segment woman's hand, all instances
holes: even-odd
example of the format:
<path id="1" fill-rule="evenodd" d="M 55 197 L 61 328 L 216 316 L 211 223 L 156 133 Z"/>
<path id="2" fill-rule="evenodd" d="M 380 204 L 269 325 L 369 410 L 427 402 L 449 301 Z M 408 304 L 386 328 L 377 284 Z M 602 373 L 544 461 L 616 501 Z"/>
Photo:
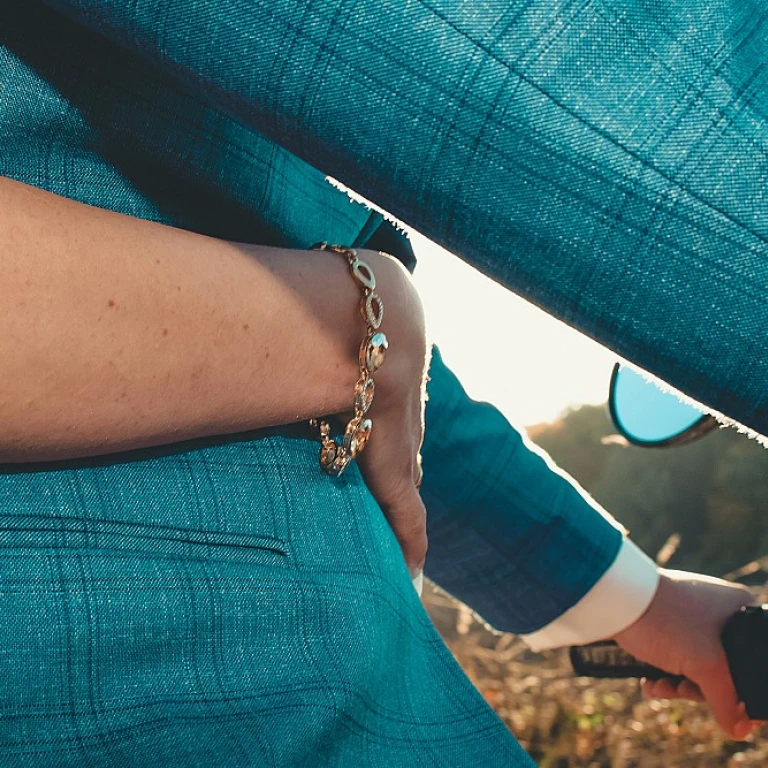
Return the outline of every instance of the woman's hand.
<path id="1" fill-rule="evenodd" d="M 304 421 L 321 414 L 340 414 L 351 407 L 364 326 L 358 309 L 360 295 L 339 254 L 274 248 L 225 241 L 96 208 L 0 176 L 0 229 L 3 233 L 2 295 L 14 297 L 0 306 L 0 365 L 8 372 L 0 400 L 0 462 L 46 461 L 96 455 Z M 426 551 L 425 510 L 418 493 L 427 361 L 424 313 L 409 274 L 397 259 L 372 251 L 358 252 L 373 268 L 385 309 L 382 327 L 391 345 L 375 380 L 372 436 L 359 461 L 366 482 L 390 523 L 412 571 L 422 565 Z"/>
<path id="2" fill-rule="evenodd" d="M 368 413 L 373 423 L 371 438 L 357 460 L 366 483 L 382 509 L 399 542 L 413 579 L 422 571 L 427 549 L 426 512 L 418 490 L 421 481 L 420 450 L 423 441 L 426 376 L 429 364 L 424 315 L 421 301 L 406 269 L 393 257 L 374 252 L 360 250 L 357 255 L 372 266 L 385 309 L 381 330 L 387 335 L 389 346 L 384 363 L 374 376 L 375 388 L 374 400 Z"/>

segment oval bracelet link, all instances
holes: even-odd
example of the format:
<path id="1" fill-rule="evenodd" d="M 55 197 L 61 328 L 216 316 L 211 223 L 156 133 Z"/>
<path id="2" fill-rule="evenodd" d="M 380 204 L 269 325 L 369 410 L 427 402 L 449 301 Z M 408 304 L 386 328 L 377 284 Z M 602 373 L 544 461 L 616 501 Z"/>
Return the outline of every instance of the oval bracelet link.
<path id="1" fill-rule="evenodd" d="M 373 291 L 376 287 L 376 280 L 372 268 L 365 262 L 356 257 L 350 262 L 350 266 L 353 277 L 360 283 L 362 287 Z"/>

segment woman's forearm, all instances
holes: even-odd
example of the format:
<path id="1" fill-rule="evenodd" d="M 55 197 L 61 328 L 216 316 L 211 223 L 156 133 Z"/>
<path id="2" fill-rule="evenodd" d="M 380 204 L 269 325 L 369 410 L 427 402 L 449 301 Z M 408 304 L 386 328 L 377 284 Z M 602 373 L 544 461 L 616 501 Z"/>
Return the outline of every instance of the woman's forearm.
<path id="1" fill-rule="evenodd" d="M 359 293 L 340 256 L 330 253 L 267 248 L 227 242 L 94 208 L 0 177 L 0 371 L 0 462 L 41 461 L 94 455 L 293 422 L 312 416 L 349 410 L 357 374 L 357 351 L 364 329 L 358 310 Z M 381 262 L 377 274 L 397 285 L 397 268 Z"/>

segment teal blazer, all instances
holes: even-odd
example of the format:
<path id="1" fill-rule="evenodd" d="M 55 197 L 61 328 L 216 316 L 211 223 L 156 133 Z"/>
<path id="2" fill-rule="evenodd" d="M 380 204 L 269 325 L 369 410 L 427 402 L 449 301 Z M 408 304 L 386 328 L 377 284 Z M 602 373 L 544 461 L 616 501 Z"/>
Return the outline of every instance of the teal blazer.
<path id="1" fill-rule="evenodd" d="M 762 138 L 759 132 L 761 16 L 733 19 L 719 8 L 689 24 L 687 8 L 602 3 L 572 12 L 544 3 L 497 4 L 255 3 L 196 0 L 16 3 L 0 9 L 2 174 L 93 204 L 230 239 L 304 247 L 320 239 L 362 244 L 377 236 L 380 219 L 325 184 L 329 172 L 503 282 L 692 394 L 759 429 L 764 418 L 760 353 L 748 331 L 762 326 Z M 136 765 L 525 765 L 528 759 L 454 664 L 415 597 L 393 537 L 356 470 L 336 484 L 314 472 L 315 443 L 288 429 L 160 450 L 45 466 L 8 467 L 1 476 L 4 618 L 17 650 L 6 681 L 1 752 L 5 765 Z M 533 632 L 578 600 L 610 564 L 620 544 L 620 531 L 529 448 L 494 408 L 470 401 L 436 353 L 431 372 L 424 461 L 431 544 L 427 571 L 500 628 Z M 495 470 L 478 478 L 463 460 L 469 445 L 474 463 Z M 723 310 L 711 325 L 700 321 L 713 306 Z"/>
<path id="2" fill-rule="evenodd" d="M 519 293 L 707 405 L 764 434 L 768 432 L 768 360 L 761 337 L 768 322 L 768 197 L 763 192 L 768 178 L 766 20 L 759 0 L 700 4 L 671 0 L 596 0 L 584 6 L 544 0 L 415 0 L 405 3 L 332 0 L 163 0 L 50 0 L 52 5 L 177 79 L 189 90 L 337 179 Z"/>

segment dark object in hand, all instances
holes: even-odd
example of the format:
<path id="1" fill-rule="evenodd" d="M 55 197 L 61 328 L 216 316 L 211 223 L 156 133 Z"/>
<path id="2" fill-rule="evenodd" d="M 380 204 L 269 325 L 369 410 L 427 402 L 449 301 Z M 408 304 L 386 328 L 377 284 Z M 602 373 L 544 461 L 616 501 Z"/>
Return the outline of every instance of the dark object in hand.
<path id="1" fill-rule="evenodd" d="M 721 635 L 731 674 L 739 699 L 745 703 L 748 717 L 754 720 L 768 720 L 768 605 L 758 606 L 745 606 L 728 620 Z"/>
<path id="2" fill-rule="evenodd" d="M 768 720 L 768 605 L 756 606 L 745 606 L 728 620 L 722 632 L 722 641 L 735 687 L 740 700 L 744 702 L 748 718 L 755 720 Z M 652 680 L 668 677 L 677 684 L 684 678 L 671 675 L 655 667 L 641 662 L 612 641 L 599 641 L 588 645 L 570 647 L 570 659 L 576 675 L 603 678 L 620 678 L 645 677 Z"/>

